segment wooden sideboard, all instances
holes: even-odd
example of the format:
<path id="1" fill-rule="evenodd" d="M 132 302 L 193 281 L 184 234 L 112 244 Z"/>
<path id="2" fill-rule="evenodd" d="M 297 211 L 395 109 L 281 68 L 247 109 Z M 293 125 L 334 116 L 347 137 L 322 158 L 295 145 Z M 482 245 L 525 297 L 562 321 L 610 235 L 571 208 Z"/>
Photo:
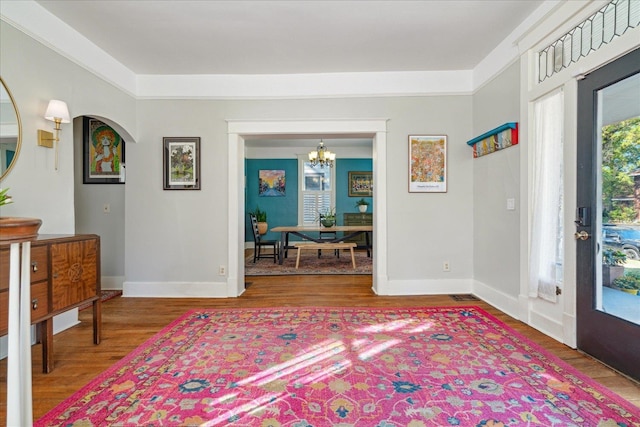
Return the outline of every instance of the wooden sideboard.
<path id="1" fill-rule="evenodd" d="M 42 343 L 43 361 L 43 371 L 48 373 L 54 369 L 53 348 L 53 316 L 88 303 L 93 303 L 93 336 L 95 344 L 99 344 L 101 336 L 101 302 L 100 237 L 96 235 L 39 235 L 31 243 L 31 323 L 37 325 L 38 340 Z M 7 335 L 8 325 L 9 248 L 3 247 L 0 251 L 0 335 Z"/>
<path id="2" fill-rule="evenodd" d="M 343 213 L 343 224 L 346 226 L 372 225 L 372 213 Z M 366 247 L 366 240 L 364 235 L 360 235 L 350 239 L 344 240 L 348 242 L 353 242 L 357 243 L 358 247 L 361 248 Z"/>

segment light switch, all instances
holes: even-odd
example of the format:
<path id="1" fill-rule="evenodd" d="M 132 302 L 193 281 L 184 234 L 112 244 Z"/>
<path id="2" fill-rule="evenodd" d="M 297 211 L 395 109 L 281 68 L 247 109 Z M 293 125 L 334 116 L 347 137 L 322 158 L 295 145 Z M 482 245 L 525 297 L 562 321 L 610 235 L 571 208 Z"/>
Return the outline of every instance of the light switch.
<path id="1" fill-rule="evenodd" d="M 105 214 L 110 213 L 110 204 L 106 203 L 103 206 L 103 211 Z"/>
<path id="2" fill-rule="evenodd" d="M 508 198 L 507 201 L 507 210 L 515 210 L 515 199 L 513 198 Z"/>

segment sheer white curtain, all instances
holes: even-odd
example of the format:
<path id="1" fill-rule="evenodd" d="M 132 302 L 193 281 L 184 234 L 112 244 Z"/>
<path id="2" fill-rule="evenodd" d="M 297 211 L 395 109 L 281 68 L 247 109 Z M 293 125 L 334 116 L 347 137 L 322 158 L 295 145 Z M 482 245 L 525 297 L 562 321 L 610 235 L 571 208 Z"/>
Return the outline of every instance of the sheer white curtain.
<path id="1" fill-rule="evenodd" d="M 532 225 L 530 239 L 529 288 L 529 296 L 543 298 L 553 302 L 557 300 L 555 289 L 562 281 L 561 261 L 563 257 L 562 223 L 560 219 L 562 211 L 562 197 L 563 129 L 563 93 L 559 91 L 535 102 L 534 106 L 533 173 Z"/>

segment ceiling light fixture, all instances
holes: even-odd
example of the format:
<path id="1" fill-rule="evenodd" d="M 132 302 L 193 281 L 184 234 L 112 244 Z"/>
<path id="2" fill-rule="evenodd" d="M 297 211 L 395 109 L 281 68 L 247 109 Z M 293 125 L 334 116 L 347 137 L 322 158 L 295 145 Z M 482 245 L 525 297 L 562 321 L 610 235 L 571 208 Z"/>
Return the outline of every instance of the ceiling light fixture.
<path id="1" fill-rule="evenodd" d="M 325 165 L 329 167 L 333 167 L 336 155 L 324 147 L 323 141 L 321 140 L 316 150 L 309 152 L 309 160 L 312 166 L 320 165 L 321 167 L 325 167 Z"/>

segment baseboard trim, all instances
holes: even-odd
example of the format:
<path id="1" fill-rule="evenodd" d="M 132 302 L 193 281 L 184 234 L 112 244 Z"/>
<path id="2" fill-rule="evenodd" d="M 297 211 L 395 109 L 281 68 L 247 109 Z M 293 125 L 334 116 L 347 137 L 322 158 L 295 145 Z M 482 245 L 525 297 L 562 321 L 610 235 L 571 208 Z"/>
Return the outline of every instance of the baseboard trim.
<path id="1" fill-rule="evenodd" d="M 57 315 L 53 317 L 53 333 L 56 334 L 72 327 L 80 323 L 78 319 L 78 310 L 79 309 L 75 308 L 62 313 Z"/>
<path id="2" fill-rule="evenodd" d="M 486 302 L 503 312 L 516 319 L 523 321 L 523 317 L 521 315 L 520 307 L 518 298 L 497 290 L 489 286 L 482 282 L 474 280 L 472 293 Z"/>
<path id="3" fill-rule="evenodd" d="M 227 282 L 123 282 L 123 297 L 169 298 L 228 298 Z"/>
<path id="4" fill-rule="evenodd" d="M 544 334 L 560 342 L 564 343 L 563 337 L 565 328 L 562 323 L 550 318 L 544 314 L 533 310 L 531 310 L 529 315 L 530 321 L 529 326 L 530 326 L 538 330 Z"/>
<path id="5" fill-rule="evenodd" d="M 123 276 L 101 276 L 101 290 L 122 290 L 125 277 Z"/>
<path id="6" fill-rule="evenodd" d="M 447 280 L 391 280 L 378 284 L 376 291 L 378 295 L 392 296 L 415 295 L 432 295 L 447 294 L 468 293 L 472 291 L 472 280 L 468 279 L 449 279 Z"/>
<path id="7" fill-rule="evenodd" d="M 577 347 L 577 320 L 576 316 L 571 314 L 563 313 L 563 330 L 564 344 L 574 349 L 578 348 Z"/>

